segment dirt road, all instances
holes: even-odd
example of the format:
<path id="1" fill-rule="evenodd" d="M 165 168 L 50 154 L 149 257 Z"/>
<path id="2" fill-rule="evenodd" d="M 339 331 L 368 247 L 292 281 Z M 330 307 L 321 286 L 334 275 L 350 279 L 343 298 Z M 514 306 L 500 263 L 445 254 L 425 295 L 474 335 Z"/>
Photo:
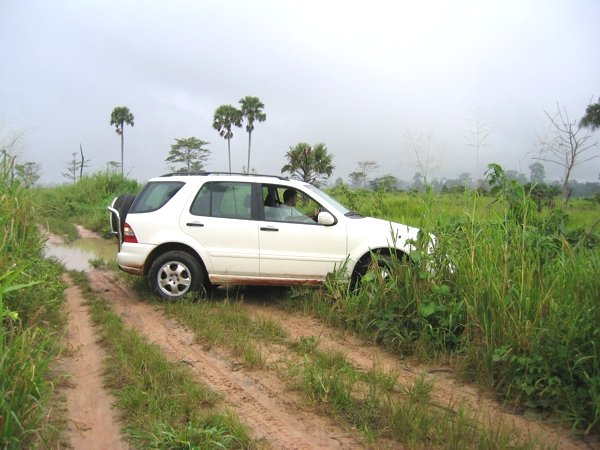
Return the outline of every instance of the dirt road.
<path id="1" fill-rule="evenodd" d="M 223 395 L 226 403 L 250 429 L 253 437 L 261 441 L 265 448 L 284 449 L 360 449 L 369 447 L 363 435 L 355 430 L 349 430 L 310 407 L 274 373 L 266 369 L 248 369 L 226 350 L 213 346 L 208 349 L 196 340 L 193 334 L 118 282 L 113 274 L 107 271 L 93 270 L 88 273 L 93 291 L 107 299 L 126 324 L 160 347 L 169 360 L 187 365 L 196 379 Z M 494 424 L 500 422 L 511 425 L 518 434 L 538 436 L 551 446 L 562 449 L 590 449 L 598 446 L 571 439 L 565 432 L 505 411 L 496 403 L 473 388 L 457 382 L 448 371 L 430 367 L 415 366 L 372 345 L 365 344 L 351 335 L 324 325 L 316 319 L 283 311 L 274 304 L 260 298 L 260 289 L 244 299 L 244 307 L 252 316 L 269 318 L 285 329 L 293 340 L 302 337 L 318 338 L 319 348 L 324 351 L 341 351 L 354 366 L 367 370 L 373 367 L 398 374 L 398 383 L 409 385 L 421 376 L 435 383 L 432 401 L 443 407 L 461 404 L 473 412 L 478 411 L 481 422 Z M 102 387 L 101 364 L 104 352 L 96 342 L 86 306 L 78 288 L 71 286 L 67 291 L 66 309 L 69 315 L 69 339 L 72 350 L 63 367 L 71 374 L 72 384 L 65 390 L 70 425 L 65 441 L 75 449 L 124 449 L 130 447 L 118 436 L 120 427 L 110 394 Z M 377 442 L 377 448 L 399 448 L 399 443 Z"/>

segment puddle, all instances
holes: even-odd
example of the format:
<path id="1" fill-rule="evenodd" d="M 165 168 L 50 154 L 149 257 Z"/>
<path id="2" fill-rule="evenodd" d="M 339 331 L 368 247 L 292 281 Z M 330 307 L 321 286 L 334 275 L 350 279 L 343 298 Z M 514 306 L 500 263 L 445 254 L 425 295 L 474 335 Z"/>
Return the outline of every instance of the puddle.
<path id="1" fill-rule="evenodd" d="M 67 270 L 88 271 L 91 269 L 90 260 L 101 258 L 107 261 L 112 261 L 116 256 L 118 247 L 116 239 L 88 238 L 81 238 L 69 243 L 59 243 L 47 241 L 45 245 L 45 256 L 50 257 L 54 257 L 61 261 L 65 266 Z"/>

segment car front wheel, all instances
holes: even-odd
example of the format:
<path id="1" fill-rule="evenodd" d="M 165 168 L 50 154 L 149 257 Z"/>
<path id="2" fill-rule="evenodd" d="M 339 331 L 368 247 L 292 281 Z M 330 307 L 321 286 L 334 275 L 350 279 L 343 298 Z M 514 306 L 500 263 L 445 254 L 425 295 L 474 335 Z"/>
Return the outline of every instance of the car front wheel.
<path id="1" fill-rule="evenodd" d="M 169 251 L 157 258 L 152 265 L 149 272 L 149 282 L 152 289 L 157 295 L 165 299 L 175 301 L 180 299 L 187 294 L 203 287 L 205 278 L 203 269 L 195 258 L 187 253 L 182 251 Z"/>
<path id="2" fill-rule="evenodd" d="M 372 282 L 376 280 L 380 280 L 387 284 L 393 282 L 393 280 L 399 278 L 397 271 L 403 267 L 410 260 L 404 255 L 393 257 L 386 253 L 377 253 L 363 259 L 356 267 L 351 280 L 351 287 L 355 290 L 359 289 L 364 282 Z"/>

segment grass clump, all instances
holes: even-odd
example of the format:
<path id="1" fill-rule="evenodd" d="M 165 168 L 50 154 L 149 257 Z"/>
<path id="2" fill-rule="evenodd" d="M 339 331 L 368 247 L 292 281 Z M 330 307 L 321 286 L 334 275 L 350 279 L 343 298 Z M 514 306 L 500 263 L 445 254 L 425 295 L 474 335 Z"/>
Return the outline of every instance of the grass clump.
<path id="1" fill-rule="evenodd" d="M 184 367 L 167 361 L 158 347 L 149 343 L 132 330 L 125 327 L 121 320 L 108 306 L 105 300 L 91 295 L 89 299 L 93 321 L 100 326 L 102 339 L 108 353 L 106 376 L 108 385 L 115 395 L 122 419 L 126 424 L 125 433 L 140 448 L 186 448 L 194 449 L 209 448 L 250 448 L 252 444 L 247 432 L 233 414 L 217 412 L 220 396 L 194 381 L 191 375 Z"/>
<path id="2" fill-rule="evenodd" d="M 279 325 L 270 319 L 258 318 L 253 318 L 241 307 L 241 303 L 234 301 L 228 301 L 224 302 L 207 300 L 200 302 L 194 302 L 189 300 L 175 303 L 160 303 L 163 309 L 193 331 L 207 348 L 217 345 L 227 344 L 232 350 L 235 356 L 243 356 L 247 365 L 251 367 L 263 367 L 264 360 L 257 342 L 262 341 L 270 343 L 281 343 L 287 334 Z"/>
<path id="3" fill-rule="evenodd" d="M 367 371 L 358 369 L 349 364 L 344 355 L 338 352 L 328 354 L 313 348 L 311 340 L 302 339 L 289 345 L 303 357 L 300 363 L 289 364 L 288 375 L 292 386 L 301 392 L 313 404 L 320 408 L 323 413 L 333 416 L 350 428 L 359 430 L 372 444 L 379 439 L 392 439 L 415 448 L 447 448 L 452 449 L 475 448 L 501 448 L 522 449 L 545 448 L 533 439 L 516 437 L 509 428 L 497 423 L 487 426 L 481 425 L 476 416 L 467 414 L 463 410 L 452 405 L 437 405 L 430 399 L 434 387 L 432 383 L 423 378 L 418 378 L 409 386 L 397 385 L 395 375 L 373 368 Z"/>

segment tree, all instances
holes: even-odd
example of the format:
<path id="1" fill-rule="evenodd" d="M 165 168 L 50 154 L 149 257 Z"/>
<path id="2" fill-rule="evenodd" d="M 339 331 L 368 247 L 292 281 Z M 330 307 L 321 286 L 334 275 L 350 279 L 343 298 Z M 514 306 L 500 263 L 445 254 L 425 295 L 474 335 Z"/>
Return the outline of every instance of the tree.
<path id="1" fill-rule="evenodd" d="M 213 128 L 219 132 L 220 136 L 227 140 L 228 150 L 229 172 L 231 173 L 232 170 L 231 165 L 230 141 L 233 136 L 232 128 L 233 126 L 240 127 L 242 118 L 242 112 L 231 105 L 221 105 L 216 110 L 214 114 L 213 124 Z"/>
<path id="2" fill-rule="evenodd" d="M 505 170 L 505 175 L 508 180 L 512 180 L 516 181 L 519 185 L 523 185 L 527 183 L 527 178 L 525 174 L 519 172 L 519 171 L 512 169 L 509 169 Z"/>
<path id="3" fill-rule="evenodd" d="M 412 189 L 416 191 L 421 191 L 426 185 L 425 181 L 424 183 L 425 177 L 420 172 L 416 172 L 413 177 L 413 182 L 411 186 Z"/>
<path id="4" fill-rule="evenodd" d="M 593 131 L 600 127 L 600 98 L 599 101 L 594 104 L 590 103 L 586 109 L 586 113 L 580 121 L 579 124 L 580 127 L 588 128 Z"/>
<path id="5" fill-rule="evenodd" d="M 354 172 L 350 174 L 351 179 L 353 184 L 362 184 L 363 189 L 367 187 L 368 176 L 370 172 L 379 167 L 375 161 L 369 160 L 364 161 L 358 161 L 358 169 Z"/>
<path id="6" fill-rule="evenodd" d="M 563 201 L 563 205 L 566 206 L 570 197 L 571 191 L 569 183 L 572 172 L 575 167 L 599 156 L 595 155 L 581 159 L 583 153 L 597 145 L 597 142 L 590 142 L 591 136 L 590 132 L 585 132 L 581 126 L 578 126 L 576 121 L 570 121 L 565 107 L 561 108 L 557 103 L 557 113 L 552 116 L 546 112 L 545 113 L 550 122 L 550 138 L 546 141 L 542 143 L 542 153 L 536 159 L 559 165 L 563 168 L 562 187 Z"/>
<path id="7" fill-rule="evenodd" d="M 124 126 L 127 125 L 134 126 L 134 116 L 125 105 L 120 107 L 115 107 L 111 114 L 111 119 L 110 124 L 115 126 L 115 132 L 121 136 L 121 174 L 123 177 L 124 165 Z"/>
<path id="8" fill-rule="evenodd" d="M 458 175 L 458 182 L 460 186 L 462 186 L 466 189 L 471 187 L 473 181 L 470 173 L 468 172 L 464 172 Z"/>
<path id="9" fill-rule="evenodd" d="M 398 179 L 394 176 L 390 174 L 387 174 L 370 181 L 369 183 L 372 189 L 376 191 L 381 190 L 385 192 L 396 192 L 398 189 Z"/>
<path id="10" fill-rule="evenodd" d="M 249 136 L 248 145 L 248 161 L 247 163 L 248 173 L 250 173 L 251 137 L 255 121 L 262 122 L 266 120 L 266 114 L 261 110 L 264 108 L 264 104 L 260 101 L 258 97 L 247 96 L 238 101 L 241 105 L 241 115 L 246 121 L 246 130 Z"/>
<path id="11" fill-rule="evenodd" d="M 349 183 L 352 187 L 356 189 L 362 187 L 364 174 L 360 173 L 361 172 L 354 171 L 349 174 Z"/>
<path id="12" fill-rule="evenodd" d="M 289 150 L 285 155 L 288 161 L 281 169 L 281 173 L 290 172 L 290 177 L 319 186 L 332 174 L 334 168 L 333 161 L 333 155 L 329 154 L 326 145 L 322 143 L 316 144 L 314 150 L 309 144 L 300 142 Z"/>
<path id="13" fill-rule="evenodd" d="M 87 164 L 89 161 L 89 159 L 85 159 L 81 143 L 80 144 L 80 152 L 81 158 L 80 163 L 79 178 L 81 181 L 83 174 L 83 170 L 84 168 L 90 166 Z"/>
<path id="14" fill-rule="evenodd" d="M 67 163 L 67 172 L 63 172 L 62 175 L 69 180 L 71 180 L 74 185 L 77 181 L 77 175 L 79 167 L 79 163 L 77 157 L 77 152 L 73 152 L 72 155 L 72 159 L 71 161 Z"/>
<path id="15" fill-rule="evenodd" d="M 183 163 L 184 167 L 177 168 L 173 165 L 171 169 L 175 172 L 189 173 L 194 172 L 201 172 L 204 167 L 204 163 L 207 159 L 210 153 L 209 149 L 203 147 L 210 143 L 194 137 L 184 139 L 176 139 L 176 143 L 172 145 L 168 156 L 165 161 L 173 163 Z"/>
<path id="16" fill-rule="evenodd" d="M 530 179 L 531 183 L 536 184 L 544 183 L 545 179 L 545 167 L 540 162 L 535 162 L 528 166 L 530 170 Z"/>
<path id="17" fill-rule="evenodd" d="M 26 162 L 23 164 L 16 164 L 15 167 L 16 177 L 22 184 L 26 188 L 33 187 L 40 177 L 40 164 L 33 162 Z"/>

